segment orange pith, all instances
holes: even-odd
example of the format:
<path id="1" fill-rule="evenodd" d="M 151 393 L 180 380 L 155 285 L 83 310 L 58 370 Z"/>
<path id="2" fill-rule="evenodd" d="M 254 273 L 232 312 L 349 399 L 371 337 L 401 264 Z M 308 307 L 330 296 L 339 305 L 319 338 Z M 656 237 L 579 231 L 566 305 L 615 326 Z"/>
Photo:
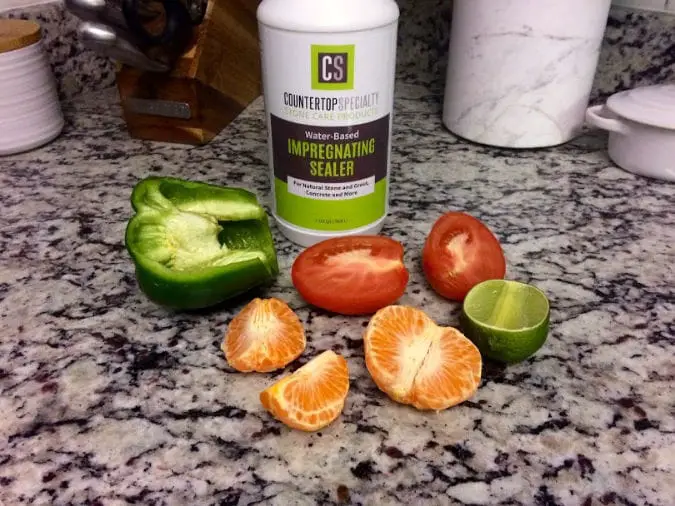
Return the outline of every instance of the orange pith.
<path id="1" fill-rule="evenodd" d="M 221 347 L 230 366 L 241 372 L 268 372 L 282 368 L 302 354 L 306 345 L 304 329 L 298 317 L 286 303 L 276 298 L 265 299 L 255 298 L 231 321 Z"/>
<path id="2" fill-rule="evenodd" d="M 439 326 L 420 310 L 405 306 L 388 306 L 378 311 L 372 318 L 364 334 L 364 348 L 367 369 L 378 387 L 395 401 L 425 410 L 442 410 L 463 402 L 474 394 L 480 382 L 482 362 L 480 353 L 474 344 L 455 328 Z"/>
<path id="3" fill-rule="evenodd" d="M 262 406 L 277 419 L 290 427 L 305 431 L 316 431 L 328 425 L 336 419 L 342 411 L 349 388 L 349 374 L 346 360 L 335 352 L 328 350 L 315 357 L 292 374 L 281 379 L 259 394 Z"/>

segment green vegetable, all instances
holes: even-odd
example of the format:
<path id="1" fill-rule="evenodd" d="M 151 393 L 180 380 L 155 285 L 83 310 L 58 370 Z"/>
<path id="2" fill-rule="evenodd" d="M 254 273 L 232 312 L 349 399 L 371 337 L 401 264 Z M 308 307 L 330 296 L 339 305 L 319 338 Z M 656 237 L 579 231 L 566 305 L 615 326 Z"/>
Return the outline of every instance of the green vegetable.
<path id="1" fill-rule="evenodd" d="M 265 210 L 260 206 L 254 194 L 243 189 L 231 188 L 167 177 L 147 177 L 134 187 L 131 197 L 132 206 L 136 213 L 128 223 L 125 236 L 126 247 L 136 266 L 136 276 L 140 289 L 152 300 L 159 304 L 176 309 L 198 309 L 213 306 L 273 280 L 279 272 L 276 253 Z"/>

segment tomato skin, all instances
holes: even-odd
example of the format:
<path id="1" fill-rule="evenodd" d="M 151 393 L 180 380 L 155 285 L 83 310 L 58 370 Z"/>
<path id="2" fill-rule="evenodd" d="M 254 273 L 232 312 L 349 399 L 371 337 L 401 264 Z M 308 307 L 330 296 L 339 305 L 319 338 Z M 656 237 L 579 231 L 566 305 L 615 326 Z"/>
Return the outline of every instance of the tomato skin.
<path id="1" fill-rule="evenodd" d="M 328 239 L 313 245 L 301 252 L 293 263 L 291 274 L 293 284 L 305 301 L 314 306 L 336 313 L 346 315 L 362 315 L 374 313 L 381 308 L 394 303 L 404 294 L 410 275 L 403 262 L 404 247 L 396 240 L 382 236 L 368 235 L 357 235 Z"/>
<path id="2" fill-rule="evenodd" d="M 453 301 L 462 301 L 470 289 L 477 284 L 488 279 L 503 279 L 506 272 L 506 262 L 502 248 L 498 240 L 486 225 L 473 216 L 460 212 L 448 212 L 440 217 L 434 224 L 425 242 L 422 255 L 422 264 L 425 277 L 435 291 L 442 296 Z"/>

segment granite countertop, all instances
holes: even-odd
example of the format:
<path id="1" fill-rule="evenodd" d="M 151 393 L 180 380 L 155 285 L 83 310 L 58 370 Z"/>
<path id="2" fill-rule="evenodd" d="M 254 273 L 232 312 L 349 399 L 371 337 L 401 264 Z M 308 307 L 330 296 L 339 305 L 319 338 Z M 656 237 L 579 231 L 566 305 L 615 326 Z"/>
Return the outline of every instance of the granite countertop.
<path id="1" fill-rule="evenodd" d="M 471 400 L 441 413 L 425 413 L 394 403 L 377 389 L 365 369 L 361 337 L 367 318 L 333 316 L 308 307 L 293 289 L 288 271 L 299 250 L 273 229 L 282 267 L 278 280 L 262 295 L 282 298 L 295 309 L 306 326 L 309 346 L 294 368 L 329 347 L 345 355 L 350 366 L 351 388 L 342 417 L 326 429 L 310 435 L 285 428 L 261 408 L 257 393 L 281 375 L 243 375 L 228 368 L 219 346 L 227 324 L 246 300 L 227 310 L 178 315 L 152 304 L 137 289 L 132 264 L 122 243 L 131 187 L 141 176 L 162 174 L 246 187 L 256 192 L 269 210 L 270 201 L 262 104 L 260 98 L 207 147 L 193 147 L 130 140 L 111 89 L 83 96 L 65 108 L 68 122 L 62 137 L 41 150 L 0 159 L 0 395 L 0 504 L 289 505 L 337 504 L 672 505 L 675 489 L 674 343 L 675 185 L 632 176 L 607 161 L 605 134 L 592 132 L 559 148 L 517 152 L 477 146 L 458 140 L 441 127 L 438 96 L 419 82 L 398 82 L 394 134 L 391 213 L 382 232 L 403 242 L 412 279 L 402 303 L 421 307 L 440 324 L 457 325 L 458 305 L 442 300 L 425 284 L 419 261 L 423 241 L 434 220 L 446 210 L 462 209 L 484 220 L 502 240 L 508 261 L 507 277 L 533 283 L 547 292 L 552 304 L 551 336 L 531 360 L 506 368 L 486 363 L 481 387 Z"/>

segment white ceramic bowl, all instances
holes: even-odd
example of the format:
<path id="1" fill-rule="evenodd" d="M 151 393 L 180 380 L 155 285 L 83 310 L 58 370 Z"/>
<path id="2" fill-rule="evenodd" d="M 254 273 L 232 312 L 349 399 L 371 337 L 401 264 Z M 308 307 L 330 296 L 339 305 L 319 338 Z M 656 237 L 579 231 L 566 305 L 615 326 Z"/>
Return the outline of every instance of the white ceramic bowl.
<path id="1" fill-rule="evenodd" d="M 24 47 L 0 53 L 0 155 L 7 155 L 30 150 L 48 143 L 60 134 L 65 124 L 57 93 L 55 81 L 41 39 Z M 15 21 L 19 20 L 2 20 L 2 22 Z"/>
<path id="2" fill-rule="evenodd" d="M 587 109 L 586 120 L 591 125 L 609 131 L 608 148 L 608 155 L 613 162 L 626 171 L 640 175 L 675 182 L 675 85 L 656 85 L 637 88 L 612 95 L 604 105 L 597 105 Z"/>

